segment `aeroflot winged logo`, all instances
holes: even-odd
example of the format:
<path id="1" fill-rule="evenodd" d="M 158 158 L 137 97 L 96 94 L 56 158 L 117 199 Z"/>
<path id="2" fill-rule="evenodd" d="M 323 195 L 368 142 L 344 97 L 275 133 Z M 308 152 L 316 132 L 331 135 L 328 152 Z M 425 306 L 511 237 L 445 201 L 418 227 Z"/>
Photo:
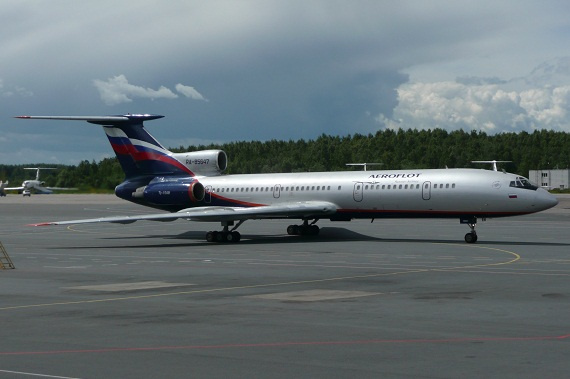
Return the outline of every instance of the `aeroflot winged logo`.
<path id="1" fill-rule="evenodd" d="M 370 175 L 369 178 L 386 179 L 405 178 L 417 178 L 422 174 L 418 173 L 400 173 L 394 174 L 396 173 L 392 174 L 382 174 Z"/>

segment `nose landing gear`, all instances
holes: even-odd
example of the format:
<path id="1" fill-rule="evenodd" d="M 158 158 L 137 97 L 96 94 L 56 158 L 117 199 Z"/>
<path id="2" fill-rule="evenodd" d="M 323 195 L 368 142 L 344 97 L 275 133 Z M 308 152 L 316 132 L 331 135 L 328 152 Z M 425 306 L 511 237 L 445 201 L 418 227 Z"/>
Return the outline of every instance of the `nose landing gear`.
<path id="1" fill-rule="evenodd" d="M 470 232 L 466 234 L 464 238 L 467 243 L 476 243 L 478 238 L 475 229 L 477 221 L 477 218 L 473 216 L 468 216 L 470 217 L 461 217 L 460 219 L 460 223 L 463 224 L 467 224 L 471 230 Z"/>

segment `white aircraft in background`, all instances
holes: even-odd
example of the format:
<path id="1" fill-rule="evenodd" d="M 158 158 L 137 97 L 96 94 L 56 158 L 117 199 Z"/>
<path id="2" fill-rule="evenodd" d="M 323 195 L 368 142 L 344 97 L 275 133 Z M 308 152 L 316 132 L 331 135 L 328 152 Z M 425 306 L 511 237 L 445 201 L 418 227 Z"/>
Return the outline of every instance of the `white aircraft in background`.
<path id="1" fill-rule="evenodd" d="M 36 175 L 35 179 L 25 180 L 20 187 L 7 187 L 1 188 L 5 191 L 8 190 L 12 190 L 21 192 L 25 196 L 31 196 L 32 192 L 43 194 L 49 194 L 53 193 L 53 190 L 76 190 L 77 188 L 50 187 L 46 187 L 44 181 L 40 181 L 40 170 L 54 170 L 58 168 L 33 167 L 35 168 L 23 168 L 26 170 L 36 170 Z M 5 183 L 8 184 L 8 182 Z"/>
<path id="2" fill-rule="evenodd" d="M 398 218 L 446 218 L 457 219 L 471 228 L 465 236 L 466 243 L 477 242 L 475 227 L 478 219 L 522 215 L 541 211 L 555 206 L 558 202 L 556 198 L 524 177 L 504 172 L 476 169 L 414 169 L 394 170 L 232 175 L 221 175 L 227 166 L 227 154 L 221 150 L 210 150 L 180 153 L 173 153 L 166 149 L 144 129 L 143 122 L 164 117 L 159 115 L 139 114 L 129 114 L 117 116 L 17 116 L 23 119 L 80 120 L 102 125 L 127 179 L 115 188 L 117 197 L 139 204 L 168 211 L 163 213 L 40 223 L 35 226 L 106 222 L 129 223 L 140 220 L 169 221 L 183 219 L 191 221 L 220 222 L 223 230 L 206 232 L 206 240 L 210 242 L 238 242 L 242 236 L 236 230 L 245 220 L 260 219 L 300 219 L 302 224 L 289 226 L 286 231 L 291 235 L 316 235 L 320 231 L 316 222 L 323 218 L 333 221 L 349 221 L 353 219 Z"/>

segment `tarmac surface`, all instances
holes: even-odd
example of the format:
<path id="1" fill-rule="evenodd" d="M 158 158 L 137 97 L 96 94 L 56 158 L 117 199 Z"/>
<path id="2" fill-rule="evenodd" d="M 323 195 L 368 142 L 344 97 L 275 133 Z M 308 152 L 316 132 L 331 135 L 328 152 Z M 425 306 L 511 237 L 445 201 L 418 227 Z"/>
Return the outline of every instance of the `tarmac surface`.
<path id="1" fill-rule="evenodd" d="M 321 235 L 313 238 L 286 235 L 287 221 L 248 221 L 241 226 L 242 241 L 237 244 L 213 244 L 205 242 L 205 231 L 219 229 L 219 225 L 182 221 L 40 227 L 25 226 L 37 222 L 154 212 L 108 195 L 44 195 L 27 198 L 10 194 L 0 200 L 0 240 L 14 262 L 16 270 L 1 270 L 0 321 L 0 378 L 390 378 L 568 377 L 570 366 L 570 195 L 560 195 L 558 207 L 535 215 L 489 220 L 478 224 L 479 243 L 469 245 L 462 241 L 469 228 L 455 220 L 384 220 L 338 223 L 320 221 Z"/>

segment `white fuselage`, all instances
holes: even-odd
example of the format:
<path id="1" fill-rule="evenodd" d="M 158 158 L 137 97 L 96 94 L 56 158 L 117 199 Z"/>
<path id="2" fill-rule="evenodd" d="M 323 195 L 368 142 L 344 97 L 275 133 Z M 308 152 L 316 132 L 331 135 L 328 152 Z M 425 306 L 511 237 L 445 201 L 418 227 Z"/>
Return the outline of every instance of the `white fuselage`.
<path id="1" fill-rule="evenodd" d="M 420 170 L 412 169 L 392 171 L 358 171 L 313 173 L 233 175 L 198 178 L 206 189 L 205 203 L 213 205 L 232 205 L 253 206 L 316 200 L 334 203 L 338 208 L 338 213 L 349 215 L 354 218 L 393 217 L 449 217 L 467 215 L 485 217 L 498 217 L 537 212 L 556 205 L 556 199 L 542 188 L 531 189 L 512 186 L 518 175 L 494 171 L 471 169 L 440 169 Z"/>

